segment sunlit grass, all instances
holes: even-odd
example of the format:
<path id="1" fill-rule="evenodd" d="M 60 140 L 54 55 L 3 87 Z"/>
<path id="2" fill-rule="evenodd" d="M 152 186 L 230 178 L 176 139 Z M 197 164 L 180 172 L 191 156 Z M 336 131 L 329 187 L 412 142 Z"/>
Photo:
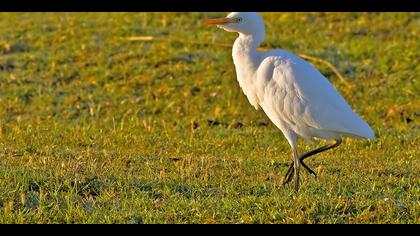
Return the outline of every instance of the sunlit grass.
<path id="1" fill-rule="evenodd" d="M 334 64 L 356 88 L 350 90 L 322 65 L 315 65 L 325 74 L 359 114 L 374 128 L 377 138 L 374 142 L 349 140 L 339 148 L 307 161 L 318 174 L 318 179 L 303 173 L 301 192 L 295 195 L 291 187 L 281 187 L 281 180 L 291 159 L 290 148 L 279 130 L 274 127 L 261 111 L 254 111 L 237 85 L 230 49 L 224 47 L 162 42 L 131 42 L 124 39 L 131 36 L 168 36 L 185 40 L 232 43 L 235 35 L 201 25 L 199 20 L 212 16 L 224 16 L 221 13 L 0 13 L 0 223 L 416 223 L 420 223 L 419 152 L 420 70 L 419 13 L 263 13 L 267 23 L 267 47 L 277 47 L 322 58 Z M 300 143 L 301 150 L 309 150 L 312 146 Z"/>

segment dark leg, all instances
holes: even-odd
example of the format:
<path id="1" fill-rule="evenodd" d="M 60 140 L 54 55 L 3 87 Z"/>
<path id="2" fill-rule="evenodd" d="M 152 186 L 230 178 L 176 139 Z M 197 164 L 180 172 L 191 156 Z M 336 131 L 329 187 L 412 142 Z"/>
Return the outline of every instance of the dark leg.
<path id="1" fill-rule="evenodd" d="M 311 169 L 304 163 L 304 160 L 309 157 L 328 150 L 339 146 L 342 142 L 342 139 L 340 138 L 333 144 L 327 145 L 309 152 L 303 155 L 299 158 L 300 160 L 301 165 L 306 169 L 312 174 L 316 177 L 316 173 Z M 287 184 L 291 179 L 294 173 L 294 163 L 293 160 L 285 176 L 283 181 L 283 185 Z"/>
<path id="2" fill-rule="evenodd" d="M 318 149 L 312 151 L 305 154 L 300 157 L 301 162 L 302 161 L 309 157 L 317 154 L 328 150 L 334 148 L 338 147 L 342 142 L 342 141 L 341 137 L 339 140 L 338 138 L 334 144 L 327 145 Z"/>
<path id="3" fill-rule="evenodd" d="M 286 175 L 284 177 L 283 181 L 283 185 L 284 185 L 290 181 L 292 176 L 292 174 L 294 170 L 294 161 L 292 161 L 287 172 L 286 171 Z"/>
<path id="4" fill-rule="evenodd" d="M 298 155 L 297 150 L 294 150 L 294 184 L 295 182 L 294 189 L 295 193 L 297 193 L 299 188 L 299 177 L 300 167 L 301 162 Z"/>
<path id="5" fill-rule="evenodd" d="M 301 160 L 301 163 L 304 168 L 311 174 L 315 176 L 313 177 L 317 177 L 317 174 L 302 161 L 304 160 Z"/>

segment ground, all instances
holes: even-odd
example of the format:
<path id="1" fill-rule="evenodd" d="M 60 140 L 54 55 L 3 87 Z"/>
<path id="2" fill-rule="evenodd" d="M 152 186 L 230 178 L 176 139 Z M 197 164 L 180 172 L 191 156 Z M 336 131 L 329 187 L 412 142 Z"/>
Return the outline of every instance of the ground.
<path id="1" fill-rule="evenodd" d="M 312 62 L 335 86 L 355 111 L 371 125 L 377 135 L 374 141 L 345 139 L 343 146 L 306 161 L 319 174 L 317 179 L 304 172 L 301 176 L 301 190 L 295 195 L 292 186 L 282 187 L 281 180 L 292 158 L 289 145 L 279 130 L 271 124 L 262 111 L 256 111 L 248 102 L 237 84 L 230 49 L 217 43 L 232 44 L 236 35 L 200 24 L 201 19 L 222 16 L 226 13 L 0 13 L 0 223 L 420 223 L 420 145 L 420 100 L 420 65 L 420 13 L 264 13 L 268 35 L 264 48 L 280 48 L 321 58 L 332 63 L 354 87 L 349 89 L 328 67 L 316 62 Z M 160 36 L 182 41 L 128 41 L 131 36 Z M 301 152 L 323 144 L 308 144 L 299 142 Z"/>

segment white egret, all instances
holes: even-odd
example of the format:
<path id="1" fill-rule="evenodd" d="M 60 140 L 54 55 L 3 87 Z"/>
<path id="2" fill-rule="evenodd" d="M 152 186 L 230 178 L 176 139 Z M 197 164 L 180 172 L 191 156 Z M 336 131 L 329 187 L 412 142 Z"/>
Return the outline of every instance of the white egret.
<path id="1" fill-rule="evenodd" d="M 265 26 L 262 18 L 258 13 L 250 12 L 232 12 L 226 18 L 210 19 L 203 21 L 207 24 L 215 25 L 229 32 L 240 33 L 233 46 L 233 59 L 239 84 L 249 101 L 257 110 L 261 108 L 275 125 L 282 131 L 293 151 L 293 160 L 282 183 L 287 184 L 294 175 L 294 189 L 298 192 L 299 184 L 299 171 L 301 165 L 308 170 L 311 174 L 316 175 L 304 162 L 306 158 L 341 145 L 343 136 L 347 137 L 373 139 L 374 133 L 367 123 L 355 114 L 344 99 L 321 73 L 313 66 L 293 53 L 283 50 L 275 50 L 264 52 L 257 52 L 257 48 L 265 39 Z M 335 142 L 302 155 L 298 155 L 297 142 L 298 137 L 310 142 L 314 139 L 322 139 Z"/>

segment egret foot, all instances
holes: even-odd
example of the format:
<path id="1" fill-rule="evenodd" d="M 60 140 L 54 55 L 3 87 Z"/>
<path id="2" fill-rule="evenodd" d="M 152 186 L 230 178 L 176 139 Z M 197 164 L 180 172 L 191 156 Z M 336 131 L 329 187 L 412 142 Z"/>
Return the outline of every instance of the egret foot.
<path id="1" fill-rule="evenodd" d="M 342 142 L 342 141 L 341 137 L 339 140 L 338 138 L 334 144 L 330 144 L 314 150 L 307 153 L 303 155 L 299 158 L 300 164 L 307 170 L 316 177 L 317 177 L 316 173 L 311 169 L 304 163 L 304 160 L 309 157 L 328 150 L 339 146 Z M 293 160 L 283 180 L 283 185 L 285 185 L 290 182 L 291 178 L 293 177 L 295 173 L 294 169 L 295 167 L 294 162 Z"/>
<path id="2" fill-rule="evenodd" d="M 292 161 L 286 174 L 283 180 L 283 185 L 285 185 L 290 182 L 290 181 L 294 174 L 294 161 Z M 317 177 L 317 174 L 302 161 L 304 160 L 300 160 L 301 165 L 311 174 L 315 176 L 313 177 Z"/>

